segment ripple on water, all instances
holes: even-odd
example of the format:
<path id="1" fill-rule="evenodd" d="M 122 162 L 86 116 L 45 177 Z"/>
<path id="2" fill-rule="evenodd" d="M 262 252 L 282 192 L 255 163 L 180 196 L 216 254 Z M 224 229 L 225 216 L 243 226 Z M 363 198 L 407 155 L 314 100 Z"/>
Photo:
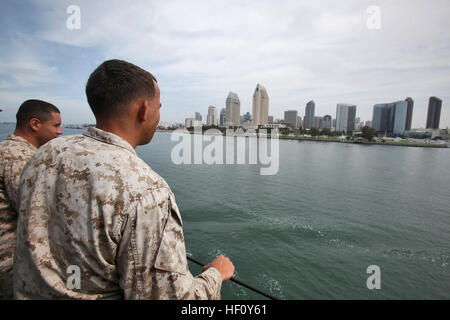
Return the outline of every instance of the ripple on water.
<path id="1" fill-rule="evenodd" d="M 282 283 L 277 279 L 267 274 L 264 273 L 258 276 L 259 282 L 264 289 L 261 289 L 272 295 L 280 299 L 285 299 L 287 298 L 284 291 Z"/>
<path id="2" fill-rule="evenodd" d="M 445 253 L 441 252 L 437 253 L 428 252 L 427 250 L 423 250 L 415 251 L 408 249 L 392 249 L 394 248 L 383 251 L 383 257 L 394 257 L 400 259 L 407 259 L 424 261 L 434 263 L 432 264 L 437 264 L 444 268 L 448 268 L 450 261 L 450 253 Z"/>

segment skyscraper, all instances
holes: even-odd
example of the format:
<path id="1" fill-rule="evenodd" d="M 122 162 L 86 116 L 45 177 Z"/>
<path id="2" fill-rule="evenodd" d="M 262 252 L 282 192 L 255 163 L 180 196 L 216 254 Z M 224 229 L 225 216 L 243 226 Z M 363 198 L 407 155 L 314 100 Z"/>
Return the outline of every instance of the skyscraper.
<path id="1" fill-rule="evenodd" d="M 393 133 L 393 106 L 388 103 L 386 104 L 378 104 L 374 105 L 372 121 L 372 126 L 375 131 L 379 133 Z"/>
<path id="2" fill-rule="evenodd" d="M 296 110 L 289 110 L 284 112 L 284 120 L 285 124 L 286 124 L 293 128 L 298 128 L 298 111 Z"/>
<path id="3" fill-rule="evenodd" d="M 253 125 L 267 124 L 268 122 L 269 97 L 265 88 L 261 84 L 257 84 L 255 91 L 253 95 L 252 115 L 253 119 Z"/>
<path id="4" fill-rule="evenodd" d="M 429 102 L 427 119 L 426 128 L 429 129 L 439 129 L 440 118 L 441 112 L 442 100 L 436 97 L 430 97 Z"/>
<path id="5" fill-rule="evenodd" d="M 313 119 L 313 123 L 311 127 L 314 128 L 318 129 L 322 129 L 323 123 L 323 117 L 315 116 Z"/>
<path id="6" fill-rule="evenodd" d="M 323 118 L 323 122 L 322 120 L 323 126 L 322 124 L 323 129 L 331 129 L 332 125 L 332 117 L 329 115 L 325 115 Z"/>
<path id="7" fill-rule="evenodd" d="M 398 101 L 393 103 L 379 104 L 374 105 L 373 115 L 372 122 L 372 126 L 375 131 L 379 133 L 386 134 L 397 134 L 399 135 L 404 133 L 407 127 L 408 123 L 408 103 L 405 99 L 405 101 Z"/>
<path id="8" fill-rule="evenodd" d="M 239 126 L 240 124 L 240 101 L 237 94 L 232 92 L 229 92 L 229 94 L 226 100 L 226 126 Z"/>
<path id="9" fill-rule="evenodd" d="M 355 130 L 355 125 L 356 109 L 356 105 L 350 105 L 349 107 L 348 105 L 348 109 L 347 128 L 347 132 L 354 132 Z"/>
<path id="10" fill-rule="evenodd" d="M 305 110 L 305 116 L 303 120 L 303 124 L 305 129 L 311 129 L 313 125 L 314 116 L 315 112 L 315 105 L 314 101 L 311 101 L 307 103 Z"/>
<path id="11" fill-rule="evenodd" d="M 337 105 L 336 116 L 336 132 L 354 132 L 355 130 L 356 105 L 346 104 L 339 104 Z"/>
<path id="12" fill-rule="evenodd" d="M 414 102 L 412 98 L 408 97 L 405 101 L 407 102 L 407 108 L 406 123 L 405 130 L 407 131 L 411 130 L 412 123 L 412 119 Z"/>
<path id="13" fill-rule="evenodd" d="M 211 125 L 217 126 L 218 124 L 218 119 L 217 108 L 213 106 L 209 106 L 208 110 L 207 121 L 207 125 L 209 126 L 213 126 Z"/>
<path id="14" fill-rule="evenodd" d="M 195 119 L 201 123 L 202 121 L 202 117 L 200 113 L 199 112 L 195 112 Z"/>
<path id="15" fill-rule="evenodd" d="M 395 134 L 399 135 L 404 134 L 407 122 L 407 115 L 408 105 L 407 101 L 399 101 L 394 103 L 394 113 L 393 134 Z"/>
<path id="16" fill-rule="evenodd" d="M 225 126 L 226 122 L 226 112 L 225 108 L 222 108 L 220 114 L 220 119 L 219 123 L 221 127 Z"/>

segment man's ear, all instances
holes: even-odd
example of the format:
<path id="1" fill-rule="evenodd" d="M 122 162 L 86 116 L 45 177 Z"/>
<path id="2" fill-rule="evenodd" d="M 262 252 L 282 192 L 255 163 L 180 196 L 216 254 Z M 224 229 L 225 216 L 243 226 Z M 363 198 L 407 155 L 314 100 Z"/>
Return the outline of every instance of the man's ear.
<path id="1" fill-rule="evenodd" d="M 40 120 L 36 118 L 32 118 L 29 122 L 30 128 L 35 132 L 37 132 L 39 129 L 41 125 L 41 121 Z"/>
<path id="2" fill-rule="evenodd" d="M 138 119 L 143 122 L 147 120 L 149 108 L 149 104 L 147 100 L 141 100 L 143 101 L 139 104 L 138 115 Z"/>

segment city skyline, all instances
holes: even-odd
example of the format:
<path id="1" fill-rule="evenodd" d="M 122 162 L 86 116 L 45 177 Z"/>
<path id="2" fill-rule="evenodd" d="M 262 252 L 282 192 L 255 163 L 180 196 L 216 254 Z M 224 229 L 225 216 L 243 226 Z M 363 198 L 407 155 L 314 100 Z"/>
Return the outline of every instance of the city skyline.
<path id="1" fill-rule="evenodd" d="M 414 117 L 414 101 L 411 97 L 392 103 L 383 103 L 373 105 L 373 111 L 370 120 L 362 119 L 359 115 L 357 118 L 357 106 L 353 104 L 341 103 L 337 104 L 336 109 L 335 118 L 329 115 L 315 116 L 315 102 L 312 100 L 307 103 L 305 107 L 305 116 L 303 122 L 298 110 L 285 108 L 283 117 L 277 118 L 269 114 L 267 118 L 272 119 L 263 124 L 282 121 L 291 127 L 302 127 L 308 129 L 325 127 L 324 124 L 325 117 L 329 116 L 336 124 L 330 126 L 337 131 L 354 131 L 364 123 L 372 127 L 378 132 L 387 132 L 397 134 L 401 134 L 412 129 L 422 129 L 429 128 L 429 122 L 433 123 L 434 129 L 439 128 L 442 100 L 434 96 L 429 99 L 428 115 L 426 121 L 427 126 L 417 127 L 412 127 L 412 121 Z M 252 119 L 251 125 L 256 125 L 254 119 L 254 113 L 247 112 L 246 114 L 241 114 L 239 124 L 237 124 L 237 113 L 235 122 L 227 125 L 238 126 L 244 124 L 248 125 L 246 116 L 250 115 Z M 266 111 L 269 109 L 267 92 L 265 88 L 258 83 L 254 93 L 254 101 L 259 89 L 262 88 L 267 101 Z M 238 95 L 230 91 L 226 101 L 227 106 L 230 99 L 237 99 L 238 106 L 240 111 L 240 101 Z M 309 125 L 307 118 L 311 119 Z M 255 107 L 252 111 L 255 112 Z M 195 112 L 196 116 L 199 113 Z"/>
<path id="2" fill-rule="evenodd" d="M 380 103 L 372 105 L 372 113 L 368 119 L 364 119 L 359 122 L 355 121 L 355 128 L 358 123 L 367 122 L 373 124 L 374 108 L 378 106 L 394 106 L 394 111 L 397 104 L 405 102 L 405 105 L 401 104 L 402 112 L 402 124 L 400 125 L 397 120 L 397 126 L 405 127 L 401 130 L 394 130 L 397 133 L 414 129 L 428 129 L 428 122 L 430 121 L 435 124 L 438 124 L 437 128 L 445 129 L 446 127 L 439 126 L 441 118 L 442 106 L 442 99 L 433 96 L 429 98 L 428 109 L 426 118 L 421 120 L 424 122 L 422 126 L 415 127 L 412 125 L 414 117 L 414 101 L 411 97 L 392 103 Z M 315 103 L 313 99 L 304 106 L 305 114 L 309 114 L 312 118 L 311 123 L 314 123 L 314 118 L 324 118 L 327 114 L 320 116 L 315 116 Z M 276 117 L 269 113 L 268 118 L 279 121 L 285 121 L 286 117 L 286 112 L 297 112 L 297 114 L 301 114 L 300 109 L 285 109 L 282 110 L 284 116 Z M 336 121 L 337 117 L 337 111 L 340 105 L 345 105 L 354 107 L 358 107 L 353 104 L 337 103 L 335 118 L 331 118 Z M 239 101 L 239 110 L 240 108 L 240 101 L 238 95 L 230 91 L 227 99 L 230 98 L 230 94 Z M 305 127 L 305 123 L 306 115 L 302 121 L 302 127 L 309 129 L 312 127 Z M 361 117 L 356 117 L 357 112 L 356 110 L 352 112 L 356 119 Z M 184 121 L 174 121 L 171 123 L 181 123 Z M 194 110 L 193 111 L 196 115 L 200 113 Z M 267 92 L 265 88 L 261 86 L 264 90 L 267 96 Z M 241 113 L 241 117 L 245 115 L 245 113 Z M 256 89 L 260 86 L 259 82 Z M 255 88 L 254 96 L 257 91 Z M 393 130 L 393 126 L 390 131 L 391 133 Z M 309 107 L 312 111 L 308 111 Z M 254 121 L 252 117 L 252 125 Z M 394 126 L 394 121 L 391 125 Z M 435 111 L 436 108 L 439 111 Z M 251 113 L 251 114 L 253 118 L 253 113 Z M 269 120 L 267 123 L 271 123 Z M 246 113 L 249 114 L 248 110 Z"/>
<path id="3" fill-rule="evenodd" d="M 402 0 L 394 1 L 381 0 L 377 4 L 381 13 L 380 28 L 369 27 L 369 1 L 351 2 L 322 1 L 318 2 L 288 0 L 251 2 L 172 1 L 168 3 L 155 1 L 133 1 L 132 5 L 117 1 L 97 2 L 82 0 L 76 1 L 81 13 L 79 29 L 70 26 L 69 1 L 16 1 L 6 0 L 1 3 L 0 97 L 1 121 L 14 121 L 18 105 L 30 98 L 47 100 L 61 108 L 63 123 L 94 123 L 95 119 L 87 103 L 84 88 L 90 73 L 104 60 L 116 58 L 132 62 L 151 72 L 157 78 L 161 93 L 161 121 L 180 122 L 205 106 L 214 105 L 219 109 L 224 108 L 224 98 L 230 90 L 240 95 L 241 113 L 252 112 L 252 94 L 256 83 L 263 83 L 270 93 L 270 115 L 282 120 L 285 108 L 298 110 L 303 117 L 306 103 L 314 99 L 317 115 L 334 114 L 337 103 L 346 102 L 357 105 L 360 119 L 371 120 L 373 105 L 412 97 L 414 101 L 413 128 L 425 127 L 429 96 L 436 96 L 443 100 L 440 127 L 450 126 L 450 111 L 447 104 L 450 98 L 450 34 L 441 31 L 450 29 L 447 1 Z M 310 19 L 304 19 L 306 13 Z"/>

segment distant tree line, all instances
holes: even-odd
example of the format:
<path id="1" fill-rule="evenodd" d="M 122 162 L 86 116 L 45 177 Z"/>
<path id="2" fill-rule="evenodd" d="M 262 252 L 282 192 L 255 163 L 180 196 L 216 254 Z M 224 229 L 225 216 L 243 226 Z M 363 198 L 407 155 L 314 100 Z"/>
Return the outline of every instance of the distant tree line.
<path id="1" fill-rule="evenodd" d="M 284 136 L 294 133 L 294 134 L 303 135 L 308 134 L 313 137 L 320 136 L 325 136 L 330 137 L 337 136 L 346 135 L 349 140 L 352 136 L 352 132 L 332 132 L 330 128 L 325 128 L 321 130 L 316 128 L 306 129 L 302 127 L 293 130 L 293 129 L 288 127 L 286 128 L 279 128 L 279 135 Z M 377 135 L 376 131 L 372 128 L 368 126 L 364 126 L 362 129 L 361 134 L 356 135 L 356 137 L 362 137 L 368 141 L 372 141 Z M 202 133 L 210 129 L 216 129 L 224 133 L 226 132 L 227 128 L 214 125 L 209 126 L 202 126 Z M 195 131 L 193 126 L 186 129 L 191 132 Z M 259 129 L 256 129 L 255 132 L 259 134 Z M 270 133 L 270 128 L 266 133 Z M 234 128 L 238 130 L 238 127 Z"/>

